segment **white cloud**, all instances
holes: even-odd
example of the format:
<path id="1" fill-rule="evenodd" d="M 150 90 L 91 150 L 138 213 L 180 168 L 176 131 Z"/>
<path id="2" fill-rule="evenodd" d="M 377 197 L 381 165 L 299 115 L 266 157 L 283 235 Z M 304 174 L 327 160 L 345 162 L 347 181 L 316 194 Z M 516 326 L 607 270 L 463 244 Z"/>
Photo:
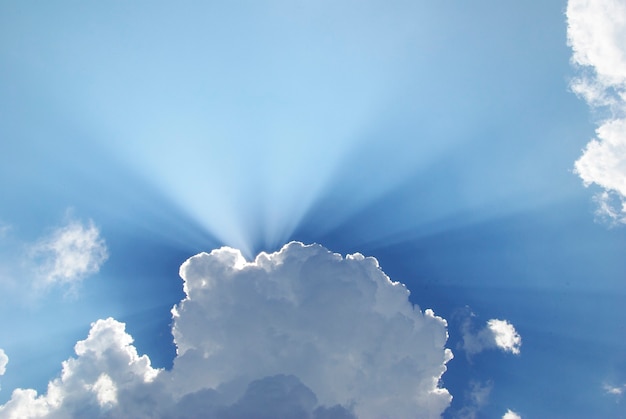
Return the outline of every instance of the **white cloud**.
<path id="1" fill-rule="evenodd" d="M 506 413 L 503 415 L 502 419 L 521 419 L 521 416 L 517 413 L 509 409 L 508 409 Z"/>
<path id="2" fill-rule="evenodd" d="M 6 371 L 6 366 L 8 363 L 9 358 L 8 357 L 4 351 L 4 350 L 0 348 L 0 376 L 4 375 Z"/>
<path id="3" fill-rule="evenodd" d="M 581 67 L 581 74 L 572 84 L 572 89 L 594 108 L 602 108 L 608 115 L 597 130 L 597 138 L 589 142 L 582 156 L 575 162 L 575 171 L 581 178 L 586 186 L 596 184 L 605 189 L 605 194 L 600 194 L 598 199 L 600 215 L 616 223 L 626 223 L 626 42 L 626 2 L 622 0 L 569 0 L 567 8 L 568 30 L 568 42 L 573 51 L 572 61 Z M 612 194 L 615 202 L 609 202 L 607 194 Z"/>
<path id="4" fill-rule="evenodd" d="M 33 256 L 38 266 L 39 273 L 45 284 L 75 284 L 87 276 L 98 272 L 101 266 L 109 256 L 105 242 L 100 236 L 100 232 L 91 220 L 85 224 L 76 220 L 71 220 L 65 225 L 56 229 L 48 236 L 40 240 L 32 249 Z"/>
<path id="5" fill-rule="evenodd" d="M 623 393 L 623 388 L 621 387 L 615 387 L 607 385 L 603 387 L 608 394 L 617 395 L 622 395 Z"/>
<path id="6" fill-rule="evenodd" d="M 521 336 L 518 334 L 513 325 L 505 320 L 492 319 L 488 321 L 487 326 L 492 333 L 495 339 L 496 346 L 502 350 L 516 354 L 520 354 L 521 340 Z"/>
<path id="7" fill-rule="evenodd" d="M 87 339 L 75 345 L 76 357 L 64 361 L 61 376 L 49 383 L 47 394 L 39 396 L 32 390 L 16 390 L 8 403 L 0 408 L 0 417 L 65 417 L 69 416 L 110 417 L 198 417 L 247 417 L 318 418 L 439 417 L 450 404 L 451 397 L 446 389 L 439 387 L 439 381 L 452 354 L 445 346 L 447 338 L 446 322 L 429 310 L 421 311 L 408 300 L 408 291 L 404 285 L 392 282 L 380 269 L 376 260 L 356 254 L 343 258 L 318 245 L 307 246 L 291 242 L 276 253 L 259 255 L 254 262 L 247 263 L 238 250 L 224 248 L 192 257 L 180 267 L 186 296 L 173 310 L 173 332 L 178 350 L 171 371 L 153 369 L 147 356 L 139 357 L 123 324 L 109 318 L 94 323 Z"/>
<path id="8" fill-rule="evenodd" d="M 621 386 L 614 386 L 606 384 L 603 387 L 606 393 L 614 396 L 621 397 L 624 393 L 626 390 L 626 384 L 625 384 Z"/>
<path id="9" fill-rule="evenodd" d="M 484 327 L 476 332 L 471 331 L 472 327 L 470 320 L 465 322 L 462 328 L 463 340 L 463 348 L 469 356 L 487 349 L 497 348 L 506 352 L 510 352 L 517 355 L 520 351 L 522 340 L 520 336 L 512 324 L 505 320 L 494 319 L 490 319 Z"/>

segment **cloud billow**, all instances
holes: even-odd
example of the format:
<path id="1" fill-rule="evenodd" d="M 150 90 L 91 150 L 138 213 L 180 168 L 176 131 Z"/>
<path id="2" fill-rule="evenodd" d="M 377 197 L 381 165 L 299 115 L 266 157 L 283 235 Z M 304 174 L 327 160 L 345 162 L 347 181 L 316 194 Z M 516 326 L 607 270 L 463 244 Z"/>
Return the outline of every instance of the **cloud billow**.
<path id="1" fill-rule="evenodd" d="M 596 131 L 597 137 L 588 143 L 582 155 L 575 163 L 575 171 L 581 178 L 586 186 L 596 184 L 604 190 L 594 197 L 598 204 L 597 214 L 613 223 L 626 223 L 626 41 L 626 2 L 619 0 L 569 0 L 567 8 L 568 32 L 568 42 L 573 51 L 572 62 L 580 67 L 581 73 L 572 83 L 572 90 L 585 100 L 592 108 L 602 110 L 605 116 Z"/>
<path id="2" fill-rule="evenodd" d="M 37 396 L 34 390 L 15 390 L 10 401 L 0 408 L 0 417 L 63 417 L 87 414 L 91 417 L 209 417 L 222 418 L 263 417 L 324 418 L 439 417 L 450 404 L 451 395 L 438 384 L 453 353 L 446 347 L 447 323 L 430 310 L 422 311 L 408 300 L 409 292 L 404 285 L 390 280 L 379 267 L 376 259 L 356 254 L 343 257 L 320 246 L 292 242 L 273 254 L 262 253 L 252 262 L 247 262 L 238 250 L 227 247 L 193 256 L 182 265 L 180 271 L 186 296 L 173 310 L 173 333 L 178 352 L 171 370 L 153 369 L 147 356 L 139 356 L 123 324 L 111 318 L 95 322 L 86 340 L 76 343 L 76 357 L 64 361 L 62 375 L 50 383 L 46 394 Z"/>

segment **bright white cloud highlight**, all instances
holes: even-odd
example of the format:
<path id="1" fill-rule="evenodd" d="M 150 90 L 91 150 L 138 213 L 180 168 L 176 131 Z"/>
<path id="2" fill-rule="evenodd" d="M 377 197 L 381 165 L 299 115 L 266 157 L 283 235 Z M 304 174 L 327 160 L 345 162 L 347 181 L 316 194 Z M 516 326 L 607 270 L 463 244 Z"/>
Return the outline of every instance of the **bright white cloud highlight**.
<path id="1" fill-rule="evenodd" d="M 495 348 L 518 355 L 519 354 L 522 342 L 522 339 L 512 324 L 505 320 L 494 319 L 490 319 L 484 327 L 476 332 L 471 331 L 471 324 L 468 320 L 462 328 L 463 338 L 463 349 L 470 355 L 476 354 L 484 350 Z"/>
<path id="2" fill-rule="evenodd" d="M 48 236 L 39 241 L 34 247 L 33 254 L 38 264 L 40 274 L 44 282 L 48 284 L 75 284 L 89 275 L 97 273 L 108 257 L 107 248 L 105 242 L 100 236 L 99 230 L 91 220 L 85 224 L 76 220 L 71 220 L 65 225 L 55 230 Z"/>
<path id="3" fill-rule="evenodd" d="M 503 415 L 502 419 L 521 419 L 521 416 L 515 412 L 509 409 L 508 409 L 506 413 Z"/>
<path id="4" fill-rule="evenodd" d="M 517 332 L 512 324 L 508 323 L 506 320 L 490 319 L 487 324 L 488 329 L 492 332 L 497 347 L 505 351 L 516 354 L 520 354 L 521 341 L 521 337 Z"/>
<path id="5" fill-rule="evenodd" d="M 575 164 L 575 170 L 582 179 L 585 185 L 596 184 L 605 190 L 597 196 L 599 215 L 617 223 L 626 223 L 626 41 L 626 0 L 569 0 L 567 8 L 568 30 L 568 42 L 573 51 L 572 61 L 581 67 L 581 74 L 572 84 L 572 89 L 585 100 L 592 108 L 601 108 L 609 114 L 596 131 L 597 138 L 589 142 L 583 154 Z"/>
<path id="6" fill-rule="evenodd" d="M 429 310 L 422 311 L 408 301 L 409 292 L 404 285 L 390 280 L 380 269 L 376 260 L 357 254 L 342 257 L 318 245 L 307 246 L 293 242 L 272 254 L 261 253 L 254 262 L 246 262 L 238 250 L 225 248 L 193 256 L 182 265 L 180 271 L 186 296 L 172 311 L 177 356 L 170 371 L 153 369 L 147 356 L 139 356 L 123 324 L 109 318 L 94 323 L 87 339 L 75 344 L 76 357 L 64 361 L 61 376 L 50 383 L 46 394 L 39 396 L 32 390 L 15 390 L 10 401 L 0 408 L 1 417 L 64 417 L 81 415 L 91 417 L 242 417 L 321 418 L 439 417 L 450 404 L 451 395 L 438 383 L 452 354 L 445 346 L 447 338 L 446 322 Z"/>
<path id="7" fill-rule="evenodd" d="M 8 357 L 4 351 L 4 350 L 0 348 L 0 376 L 4 375 L 6 371 L 6 367 L 8 363 L 9 358 Z"/>

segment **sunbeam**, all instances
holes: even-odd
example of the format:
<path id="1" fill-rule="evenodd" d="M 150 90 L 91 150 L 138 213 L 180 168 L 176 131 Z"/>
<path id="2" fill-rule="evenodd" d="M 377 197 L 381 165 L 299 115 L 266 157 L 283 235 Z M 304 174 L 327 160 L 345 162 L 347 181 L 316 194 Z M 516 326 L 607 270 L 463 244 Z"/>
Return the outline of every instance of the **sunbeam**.
<path id="1" fill-rule="evenodd" d="M 626 238 L 620 226 L 623 99 L 623 0 L 506 2 L 340 1 L 243 0 L 225 3 L 195 1 L 31 2 L 0 2 L 0 319 L 0 418 L 48 417 L 260 417 L 360 419 L 387 417 L 617 417 L 623 410 L 622 390 L 626 388 L 623 304 Z M 608 115 L 591 144 L 594 127 L 587 108 L 574 94 Z M 592 202 L 581 182 L 606 189 Z M 594 222 L 594 211 L 610 224 Z"/>

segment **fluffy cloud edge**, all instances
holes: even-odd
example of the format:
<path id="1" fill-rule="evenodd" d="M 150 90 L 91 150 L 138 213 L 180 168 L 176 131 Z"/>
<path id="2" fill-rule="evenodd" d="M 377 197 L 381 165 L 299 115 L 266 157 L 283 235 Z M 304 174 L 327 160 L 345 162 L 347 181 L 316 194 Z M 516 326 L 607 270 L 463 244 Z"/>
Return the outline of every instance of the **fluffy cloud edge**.
<path id="1" fill-rule="evenodd" d="M 567 31 L 568 43 L 573 52 L 572 62 L 581 69 L 581 73 L 571 84 L 572 90 L 587 102 L 591 108 L 604 110 L 609 116 L 601 122 L 596 132 L 597 138 L 591 140 L 583 151 L 582 156 L 574 163 L 574 172 L 580 176 L 585 186 L 596 184 L 604 190 L 596 195 L 595 200 L 598 204 L 596 213 L 599 218 L 606 220 L 611 224 L 626 224 L 626 45 L 623 41 L 626 37 L 626 2 L 615 0 L 597 0 L 592 2 L 583 0 L 569 0 L 566 12 L 568 27 Z"/>

